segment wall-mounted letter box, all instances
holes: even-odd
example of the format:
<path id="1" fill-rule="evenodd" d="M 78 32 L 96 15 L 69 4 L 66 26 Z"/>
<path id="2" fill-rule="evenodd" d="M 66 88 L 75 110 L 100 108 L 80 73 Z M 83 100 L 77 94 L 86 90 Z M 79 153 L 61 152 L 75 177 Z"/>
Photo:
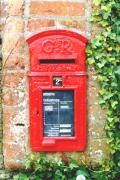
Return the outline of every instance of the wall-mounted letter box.
<path id="1" fill-rule="evenodd" d="M 86 85 L 87 75 L 85 67 L 85 59 L 86 61 L 85 52 L 87 39 L 81 35 L 77 33 L 65 30 L 51 30 L 42 32 L 33 36 L 26 41 L 29 43 L 30 59 L 29 86 L 29 95 L 30 117 L 30 143 L 32 151 L 46 151 L 50 152 L 61 151 L 83 151 L 86 146 Z"/>

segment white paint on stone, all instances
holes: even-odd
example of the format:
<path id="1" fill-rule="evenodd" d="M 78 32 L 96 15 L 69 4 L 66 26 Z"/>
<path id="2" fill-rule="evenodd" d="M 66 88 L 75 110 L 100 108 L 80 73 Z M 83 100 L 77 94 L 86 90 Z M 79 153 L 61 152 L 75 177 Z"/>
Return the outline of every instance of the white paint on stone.
<path id="1" fill-rule="evenodd" d="M 90 119 L 93 121 L 96 121 L 96 118 L 92 115 L 90 115 Z"/>
<path id="2" fill-rule="evenodd" d="M 101 158 L 103 155 L 103 151 L 102 150 L 99 150 L 95 151 L 95 153 L 96 157 Z"/>
<path id="3" fill-rule="evenodd" d="M 96 136 L 96 132 L 92 131 L 91 135 L 92 133 L 92 136 Z"/>
<path id="4" fill-rule="evenodd" d="M 25 96 L 24 92 L 19 92 L 19 98 L 23 98 Z"/>

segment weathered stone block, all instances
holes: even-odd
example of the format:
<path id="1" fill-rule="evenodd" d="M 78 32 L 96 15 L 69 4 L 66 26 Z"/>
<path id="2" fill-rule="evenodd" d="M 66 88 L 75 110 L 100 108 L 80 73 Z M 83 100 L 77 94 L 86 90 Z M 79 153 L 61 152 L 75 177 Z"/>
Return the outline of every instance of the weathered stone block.
<path id="1" fill-rule="evenodd" d="M 24 124 L 20 123 L 16 124 L 6 125 L 4 124 L 3 128 L 4 127 L 3 137 L 4 141 L 4 143 L 10 143 L 15 144 L 20 142 L 22 150 L 23 148 L 24 147 L 26 138 L 25 139 L 26 135 L 27 129 Z M 5 152 L 6 147 L 3 143 L 3 148 Z M 18 159 L 19 161 L 19 158 Z"/>
<path id="2" fill-rule="evenodd" d="M 25 41 L 25 40 L 22 35 L 16 34 L 18 33 L 12 34 L 6 33 L 5 35 L 4 33 L 3 45 L 2 50 L 4 55 L 4 52 L 9 54 L 9 53 L 13 52 L 11 53 L 18 52 L 23 52 L 24 51 Z"/>
<path id="3" fill-rule="evenodd" d="M 96 139 L 91 138 L 89 144 L 90 142 L 90 151 L 91 161 L 93 165 L 100 162 L 104 159 L 109 159 L 109 155 L 110 151 L 109 146 L 107 143 L 107 142 L 106 138 Z"/>
<path id="4" fill-rule="evenodd" d="M 3 113 L 4 125 L 12 125 L 18 127 L 16 126 L 20 127 L 18 126 L 23 126 L 23 127 L 28 125 L 27 118 L 27 109 L 25 109 L 25 106 L 27 105 L 22 106 L 24 107 L 18 107 L 17 109 L 13 107 L 12 110 L 9 110 L 4 108 Z M 26 135 L 27 137 L 27 134 Z"/>
<path id="5" fill-rule="evenodd" d="M 4 33 L 10 33 L 8 32 L 14 33 L 18 33 L 23 32 L 24 24 L 24 22 L 22 18 L 17 19 L 19 18 L 14 19 L 16 18 L 8 18 L 8 20 L 6 22 L 5 26 Z"/>
<path id="6" fill-rule="evenodd" d="M 24 160 L 23 158 L 25 154 L 25 148 L 24 144 L 20 143 L 5 143 L 3 144 L 4 150 L 4 163 L 6 168 L 8 168 L 8 165 L 12 163 L 9 163 L 13 161 L 13 166 L 15 163 L 15 161 L 19 161 L 21 165 L 24 161 Z M 10 167 L 11 169 L 11 166 Z"/>
<path id="7" fill-rule="evenodd" d="M 25 81 L 24 76 L 26 74 L 22 73 L 18 72 L 19 73 L 14 73 L 6 74 L 4 77 L 4 86 L 13 87 L 18 87 L 18 85 L 21 89 L 22 88 L 26 85 L 24 85 Z"/>
<path id="8" fill-rule="evenodd" d="M 95 105 L 99 104 L 99 87 L 98 87 L 96 83 L 96 85 L 94 84 L 95 85 L 89 84 L 88 91 L 88 103 L 89 105 L 93 104 L 97 104 Z"/>
<path id="9" fill-rule="evenodd" d="M 9 0 L 8 3 L 9 9 L 8 13 L 9 11 L 9 16 L 21 16 L 23 14 L 24 6 L 24 0 L 18 0 L 20 1 L 13 0 Z"/>
<path id="10" fill-rule="evenodd" d="M 3 65 L 4 63 L 5 61 L 4 69 L 13 70 L 18 70 L 26 68 L 25 67 L 25 63 L 24 56 L 22 55 L 16 55 L 12 54 L 14 55 L 10 55 L 8 59 L 6 55 L 3 55 Z M 7 60 L 5 63 L 6 58 Z"/>
<path id="11" fill-rule="evenodd" d="M 88 122 L 89 126 L 88 127 L 89 135 L 93 137 L 90 138 L 101 138 L 106 137 L 106 135 L 104 129 L 106 118 L 106 111 L 102 110 L 100 106 L 95 104 L 96 105 L 89 105 L 88 110 Z"/>
<path id="12" fill-rule="evenodd" d="M 13 90 L 8 89 L 4 89 L 3 96 L 3 104 L 8 106 L 19 105 L 20 106 L 24 101 L 25 99 L 26 101 L 25 94 L 24 90 L 12 89 Z"/>

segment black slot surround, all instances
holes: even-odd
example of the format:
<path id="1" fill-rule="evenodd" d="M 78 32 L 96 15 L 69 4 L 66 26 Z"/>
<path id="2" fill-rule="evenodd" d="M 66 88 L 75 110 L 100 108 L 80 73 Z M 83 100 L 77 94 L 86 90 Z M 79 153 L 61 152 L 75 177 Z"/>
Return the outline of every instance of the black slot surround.
<path id="1" fill-rule="evenodd" d="M 41 59 L 38 61 L 42 64 L 71 64 L 75 63 L 75 59 Z"/>

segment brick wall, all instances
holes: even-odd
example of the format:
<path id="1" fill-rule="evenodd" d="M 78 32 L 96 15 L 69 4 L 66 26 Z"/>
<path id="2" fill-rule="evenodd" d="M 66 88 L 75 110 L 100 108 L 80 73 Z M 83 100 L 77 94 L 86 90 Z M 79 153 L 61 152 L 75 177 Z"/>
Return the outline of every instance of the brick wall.
<path id="1" fill-rule="evenodd" d="M 2 73 L 3 81 L 3 150 L 4 162 L 5 168 L 10 169 L 15 169 L 24 167 L 23 159 L 26 154 L 30 152 L 29 141 L 29 108 L 28 87 L 28 83 L 27 76 L 29 69 L 29 60 L 28 47 L 25 39 L 30 36 L 35 34 L 41 31 L 49 29 L 68 29 L 79 33 L 84 35 L 90 39 L 100 30 L 90 24 L 89 20 L 91 12 L 92 4 L 90 1 L 84 0 L 38 0 L 2 0 L 2 31 L 3 45 L 2 49 L 3 59 L 3 75 Z M 65 153 L 66 156 L 81 160 L 88 164 L 90 163 L 95 164 L 100 160 L 108 156 L 108 148 L 106 144 L 106 140 L 105 133 L 103 129 L 105 120 L 105 113 L 98 104 L 98 94 L 99 86 L 96 81 L 97 75 L 93 68 L 88 68 L 89 77 L 88 84 L 88 146 L 86 151 L 82 153 Z M 54 157 L 60 157 L 62 153 L 54 153 Z M 2 152 L 0 149 L 0 157 Z M 2 127 L 0 121 L 0 128 Z M 48 156 L 52 156 L 49 153 Z M 1 134 L 1 128 L 0 131 Z"/>

